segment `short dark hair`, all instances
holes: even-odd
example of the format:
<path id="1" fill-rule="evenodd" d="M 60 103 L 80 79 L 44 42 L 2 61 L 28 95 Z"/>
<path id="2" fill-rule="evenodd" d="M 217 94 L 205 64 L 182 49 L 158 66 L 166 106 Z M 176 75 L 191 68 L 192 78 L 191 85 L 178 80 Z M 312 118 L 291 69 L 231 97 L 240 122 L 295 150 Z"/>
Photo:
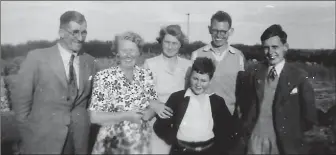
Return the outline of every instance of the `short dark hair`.
<path id="1" fill-rule="evenodd" d="M 178 25 L 170 25 L 166 27 L 165 27 L 160 30 L 159 35 L 156 40 L 161 44 L 163 39 L 167 33 L 168 34 L 169 34 L 177 38 L 177 41 L 178 39 L 181 45 L 182 46 L 188 42 L 188 40 L 184 33 L 182 31 L 180 26 Z"/>
<path id="2" fill-rule="evenodd" d="M 232 25 L 232 20 L 230 15 L 226 12 L 222 11 L 217 11 L 216 13 L 212 15 L 211 19 L 210 23 L 211 22 L 210 24 L 215 20 L 219 22 L 226 22 L 226 20 L 229 24 L 230 29 Z"/>
<path id="3" fill-rule="evenodd" d="M 210 79 L 212 79 L 213 76 L 216 68 L 214 62 L 213 63 L 212 59 L 205 57 L 197 57 L 194 62 L 192 66 L 191 72 L 195 71 L 196 72 L 200 74 L 208 74 Z"/>
<path id="4" fill-rule="evenodd" d="M 268 39 L 275 36 L 278 36 L 283 44 L 287 43 L 287 36 L 286 32 L 283 31 L 281 26 L 277 24 L 273 24 L 264 31 L 260 38 L 261 40 L 261 42 L 263 42 Z"/>
<path id="5" fill-rule="evenodd" d="M 67 11 L 61 15 L 60 20 L 60 28 L 64 28 L 69 22 L 73 21 L 77 23 L 81 24 L 86 21 L 85 16 L 80 13 L 76 11 Z"/>

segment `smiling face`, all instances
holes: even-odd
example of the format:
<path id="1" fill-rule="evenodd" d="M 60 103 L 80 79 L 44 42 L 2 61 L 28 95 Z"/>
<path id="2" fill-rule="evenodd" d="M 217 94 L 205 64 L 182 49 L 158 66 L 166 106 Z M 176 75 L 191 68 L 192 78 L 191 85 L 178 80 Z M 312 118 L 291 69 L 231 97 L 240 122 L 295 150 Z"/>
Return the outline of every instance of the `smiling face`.
<path id="1" fill-rule="evenodd" d="M 120 66 L 126 68 L 130 68 L 135 66 L 137 60 L 140 55 L 139 49 L 137 45 L 133 42 L 128 40 L 119 40 L 118 43 L 118 54 L 120 62 Z"/>
<path id="2" fill-rule="evenodd" d="M 177 52 L 178 53 L 181 46 L 180 42 L 179 41 L 176 37 L 169 34 L 166 34 L 162 41 L 162 43 L 163 55 L 170 58 L 171 57 L 177 56 Z"/>
<path id="3" fill-rule="evenodd" d="M 70 21 L 67 26 L 64 27 L 60 29 L 59 33 L 61 38 L 60 40 L 62 45 L 67 49 L 74 52 L 78 52 L 82 47 L 87 35 L 87 24 L 88 23 L 84 22 L 80 24 L 73 21 Z"/>
<path id="4" fill-rule="evenodd" d="M 206 74 L 202 74 L 195 72 L 197 71 L 193 71 L 190 78 L 190 87 L 193 92 L 195 95 L 199 95 L 205 93 L 208 88 L 210 84 L 210 79 L 209 75 L 205 73 Z"/>
<path id="5" fill-rule="evenodd" d="M 229 36 L 231 35 L 232 31 L 228 22 L 226 21 L 222 21 L 220 22 L 216 20 L 214 20 L 211 22 L 211 26 L 207 27 L 209 28 L 209 32 L 211 35 L 212 41 L 215 46 L 219 47 L 227 44 Z"/>
<path id="6" fill-rule="evenodd" d="M 263 41 L 263 49 L 265 53 L 266 58 L 269 64 L 269 65 L 273 66 L 277 64 L 283 60 L 284 60 L 285 55 L 288 49 L 288 45 L 287 43 L 283 44 L 278 36 L 273 36 L 273 37 L 266 39 L 268 40 Z"/>

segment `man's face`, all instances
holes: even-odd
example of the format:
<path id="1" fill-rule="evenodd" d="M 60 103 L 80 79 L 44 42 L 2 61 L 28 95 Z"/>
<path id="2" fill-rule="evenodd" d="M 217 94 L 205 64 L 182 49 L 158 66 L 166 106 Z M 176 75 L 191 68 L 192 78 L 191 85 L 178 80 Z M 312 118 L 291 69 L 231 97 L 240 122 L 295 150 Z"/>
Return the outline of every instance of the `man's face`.
<path id="1" fill-rule="evenodd" d="M 210 84 L 210 78 L 208 74 L 202 74 L 198 73 L 195 71 L 193 71 L 190 78 L 190 87 L 193 92 L 195 95 L 199 95 L 205 93 L 208 88 Z"/>
<path id="2" fill-rule="evenodd" d="M 218 22 L 217 20 L 213 20 L 211 23 L 211 26 L 207 27 L 209 28 L 209 32 L 211 35 L 213 44 L 218 47 L 222 46 L 226 44 L 227 44 L 229 36 L 231 35 L 232 31 L 228 22 L 226 21 Z"/>
<path id="3" fill-rule="evenodd" d="M 277 64 L 283 60 L 284 60 L 284 57 L 288 49 L 288 44 L 283 44 L 278 36 L 274 36 L 266 40 L 262 43 L 263 45 L 263 49 L 265 53 L 266 58 L 269 64 L 272 65 L 272 66 Z"/>
<path id="4" fill-rule="evenodd" d="M 70 21 L 68 25 L 60 30 L 61 39 L 68 50 L 70 50 L 74 52 L 78 52 L 82 47 L 87 35 L 87 24 L 88 23 L 84 22 L 80 24 L 73 21 Z"/>

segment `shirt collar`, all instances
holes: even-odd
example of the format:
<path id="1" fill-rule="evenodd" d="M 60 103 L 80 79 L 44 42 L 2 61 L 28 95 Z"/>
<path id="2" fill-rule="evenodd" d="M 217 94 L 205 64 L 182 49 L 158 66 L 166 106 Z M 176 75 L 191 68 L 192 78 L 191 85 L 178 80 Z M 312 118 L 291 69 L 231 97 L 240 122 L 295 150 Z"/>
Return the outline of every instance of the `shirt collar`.
<path id="1" fill-rule="evenodd" d="M 285 64 L 285 60 L 283 60 L 274 66 L 277 73 L 277 75 L 281 75 L 280 74 Z M 268 72 L 269 71 L 271 70 L 273 66 L 269 66 Z"/>
<path id="2" fill-rule="evenodd" d="M 184 97 L 188 97 L 186 96 L 190 97 L 194 97 L 197 95 L 194 94 L 190 88 L 188 88 L 185 93 Z M 211 95 L 207 94 L 203 94 L 205 98 L 206 97 L 209 97 Z"/>
<path id="3" fill-rule="evenodd" d="M 72 52 L 66 49 L 62 46 L 61 45 L 60 43 L 57 43 L 59 51 L 60 51 L 62 55 L 69 56 L 70 58 L 73 53 L 76 57 L 78 54 L 79 53 Z"/>
<path id="4" fill-rule="evenodd" d="M 207 52 L 208 52 L 212 51 L 213 53 L 214 49 L 214 47 L 210 44 L 212 43 L 208 44 L 202 49 Z M 233 50 L 231 45 L 229 44 L 228 43 L 228 48 L 224 51 L 229 51 L 230 53 L 234 54 L 237 53 Z"/>

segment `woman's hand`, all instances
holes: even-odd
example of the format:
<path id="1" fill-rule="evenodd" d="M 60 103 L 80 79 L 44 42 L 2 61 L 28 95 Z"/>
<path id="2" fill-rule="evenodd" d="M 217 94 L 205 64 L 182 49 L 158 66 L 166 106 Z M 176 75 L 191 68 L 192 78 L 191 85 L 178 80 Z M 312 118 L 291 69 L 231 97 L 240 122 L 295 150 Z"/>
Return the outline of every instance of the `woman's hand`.
<path id="1" fill-rule="evenodd" d="M 154 113 L 157 113 L 160 118 L 165 119 L 169 118 L 173 116 L 173 110 L 170 108 L 166 106 L 164 106 L 166 105 L 156 100 L 152 100 L 151 102 L 150 100 L 150 104 L 151 108 L 156 112 Z"/>

